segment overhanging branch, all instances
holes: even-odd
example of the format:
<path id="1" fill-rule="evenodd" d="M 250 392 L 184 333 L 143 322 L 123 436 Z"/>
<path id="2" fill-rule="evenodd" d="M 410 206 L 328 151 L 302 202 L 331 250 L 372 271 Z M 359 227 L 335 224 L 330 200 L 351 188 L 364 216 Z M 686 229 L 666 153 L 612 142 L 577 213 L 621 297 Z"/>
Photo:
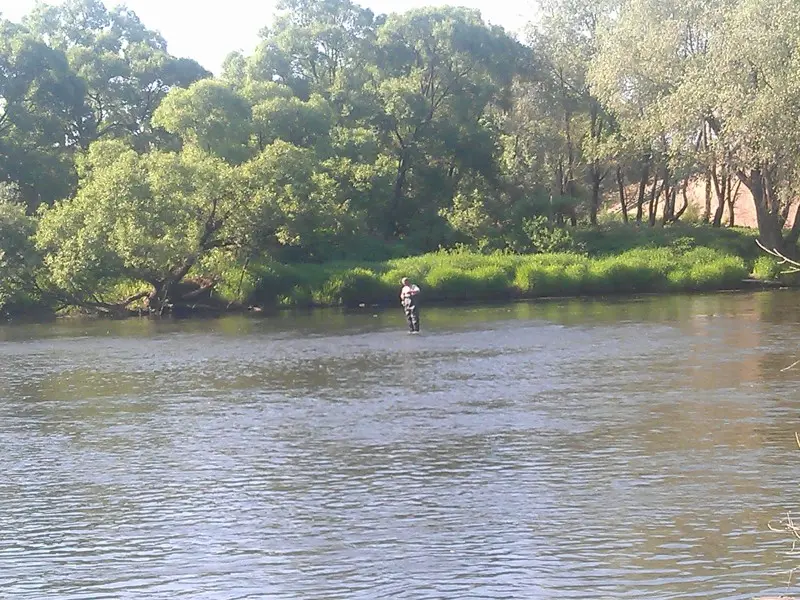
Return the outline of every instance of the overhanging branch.
<path id="1" fill-rule="evenodd" d="M 800 263 L 787 257 L 776 249 L 768 249 L 762 244 L 760 240 L 756 239 L 756 243 L 763 251 L 779 260 L 779 265 L 790 265 L 791 268 L 781 272 L 784 274 L 794 274 L 800 272 Z"/>

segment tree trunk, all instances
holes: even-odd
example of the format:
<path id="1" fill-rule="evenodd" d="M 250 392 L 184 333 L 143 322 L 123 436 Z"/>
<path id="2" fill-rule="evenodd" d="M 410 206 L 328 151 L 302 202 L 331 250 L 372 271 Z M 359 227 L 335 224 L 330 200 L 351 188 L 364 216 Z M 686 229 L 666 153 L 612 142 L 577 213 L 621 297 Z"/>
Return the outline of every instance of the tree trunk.
<path id="1" fill-rule="evenodd" d="M 675 211 L 677 194 L 678 189 L 677 186 L 671 186 L 668 199 L 669 203 L 668 218 L 666 223 L 673 223 L 677 221 L 677 219 Z"/>
<path id="2" fill-rule="evenodd" d="M 393 188 L 392 198 L 389 213 L 389 222 L 387 225 L 387 238 L 396 237 L 401 233 L 401 227 L 399 221 L 399 214 L 409 167 L 408 162 L 409 162 L 407 153 L 404 149 L 398 161 L 397 172 Z"/>
<path id="3" fill-rule="evenodd" d="M 570 100 L 568 96 L 567 89 L 568 89 L 563 76 L 563 72 L 559 70 L 559 76 L 562 89 L 562 94 L 564 114 L 564 130 L 567 147 L 566 184 L 566 192 L 571 197 L 575 196 L 575 190 L 574 169 L 575 157 L 574 146 L 572 136 L 572 112 L 570 106 Z"/>
<path id="4" fill-rule="evenodd" d="M 650 161 L 650 157 L 647 156 L 642 170 L 637 199 L 637 203 L 636 222 L 641 224 L 643 216 L 643 207 L 645 196 L 646 186 L 649 179 Z"/>
<path id="5" fill-rule="evenodd" d="M 720 228 L 722 224 L 722 219 L 724 211 L 725 205 L 725 196 L 719 199 L 717 207 L 714 214 L 712 223 L 712 227 L 716 228 Z"/>
<path id="6" fill-rule="evenodd" d="M 689 177 L 684 179 L 681 191 L 683 202 L 682 206 L 677 213 L 674 218 L 673 222 L 677 222 L 682 216 L 688 208 L 689 204 L 687 194 L 687 190 L 689 182 Z"/>
<path id="7" fill-rule="evenodd" d="M 715 181 L 715 186 L 722 191 L 717 191 L 717 207 L 715 210 L 712 222 L 712 227 L 716 228 L 720 228 L 722 223 L 722 219 L 727 198 L 727 187 L 725 178 L 723 176 L 723 185 L 719 186 Z"/>
<path id="8" fill-rule="evenodd" d="M 735 203 L 742 181 L 738 180 L 735 187 L 732 187 L 727 194 L 727 204 L 729 212 L 728 219 L 728 227 L 735 227 Z M 732 186 L 732 179 L 729 178 L 729 187 Z"/>
<path id="9" fill-rule="evenodd" d="M 791 228 L 785 239 L 785 246 L 796 252 L 796 247 L 798 240 L 800 237 L 800 204 L 795 209 L 794 220 Z"/>
<path id="10" fill-rule="evenodd" d="M 657 174 L 654 178 L 653 185 L 651 191 L 648 209 L 648 223 L 650 227 L 654 227 L 656 223 L 656 216 L 658 205 L 658 198 L 660 197 L 659 182 Z M 665 180 L 664 184 L 666 184 Z"/>
<path id="11" fill-rule="evenodd" d="M 705 179 L 705 200 L 704 209 L 702 217 L 702 223 L 708 223 L 711 212 L 711 204 L 712 184 L 710 171 L 707 168 Z M 702 147 L 706 150 L 708 150 L 708 140 L 709 126 L 704 123 L 701 136 L 702 142 Z"/>
<path id="12" fill-rule="evenodd" d="M 723 165 L 721 177 L 717 173 L 716 159 L 713 161 L 711 172 L 711 178 L 713 182 L 714 188 L 717 198 L 717 207 L 715 211 L 712 223 L 712 227 L 719 228 L 721 226 L 724 209 L 727 198 L 727 193 L 729 189 L 729 176 L 725 167 Z"/>
<path id="13" fill-rule="evenodd" d="M 773 249 L 783 253 L 791 258 L 795 253 L 792 248 L 791 255 L 786 253 L 788 249 L 784 247 L 784 242 L 778 216 L 775 212 L 771 210 L 773 204 L 771 191 L 768 187 L 767 181 L 761 169 L 751 169 L 747 171 L 738 171 L 737 176 L 752 194 L 759 233 L 759 238 L 762 244 L 769 249 Z"/>
<path id="14" fill-rule="evenodd" d="M 600 196 L 601 178 L 598 169 L 597 160 L 592 170 L 592 193 L 590 207 L 590 223 L 593 227 L 597 225 L 597 216 L 599 211 L 600 201 Z"/>
<path id="15" fill-rule="evenodd" d="M 629 220 L 626 196 L 624 186 L 624 178 L 623 173 L 621 167 L 617 166 L 616 175 L 621 209 L 624 223 L 628 223 Z"/>
<path id="16" fill-rule="evenodd" d="M 559 157 L 559 159 L 556 174 L 558 181 L 559 203 L 561 198 L 563 198 L 565 193 L 565 185 L 564 164 L 563 155 Z M 560 208 L 556 209 L 553 203 L 552 193 L 550 199 L 550 218 L 555 220 L 559 226 L 563 226 L 564 220 L 562 212 Z"/>
<path id="17" fill-rule="evenodd" d="M 594 157 L 592 162 L 591 177 L 592 194 L 590 204 L 590 225 L 597 225 L 597 216 L 600 208 L 601 198 L 600 193 L 601 183 L 606 174 L 601 174 L 600 161 Z M 595 101 L 592 100 L 590 110 L 590 132 L 596 147 L 602 133 L 603 123 L 602 119 L 599 114 L 599 107 Z"/>
<path id="18" fill-rule="evenodd" d="M 662 188 L 662 192 L 664 196 L 664 207 L 662 217 L 662 224 L 670 223 L 674 215 L 674 190 L 670 183 L 670 175 L 669 170 L 665 167 L 664 174 L 664 179 Z"/>

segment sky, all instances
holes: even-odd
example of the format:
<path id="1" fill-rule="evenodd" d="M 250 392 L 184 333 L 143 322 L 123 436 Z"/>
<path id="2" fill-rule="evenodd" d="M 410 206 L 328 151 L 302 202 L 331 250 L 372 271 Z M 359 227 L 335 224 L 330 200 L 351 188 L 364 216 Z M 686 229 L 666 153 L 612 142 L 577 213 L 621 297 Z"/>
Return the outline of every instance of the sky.
<path id="1" fill-rule="evenodd" d="M 271 23 L 277 0 L 226 0 L 222 2 L 208 0 L 128 0 L 124 3 L 138 15 L 146 27 L 159 31 L 167 41 L 170 53 L 176 56 L 193 58 L 213 73 L 219 73 L 221 64 L 230 51 L 240 50 L 249 55 L 257 44 L 259 29 Z M 502 26 L 512 33 L 521 32 L 527 22 L 534 19 L 534 0 L 357 0 L 357 4 L 370 8 L 375 14 L 397 12 L 428 5 L 453 4 L 478 9 L 486 21 Z M 12 21 L 18 21 L 34 7 L 36 0 L 0 0 L 0 14 Z M 104 0 L 109 8 L 118 4 L 117 0 Z M 48 0 L 46 4 L 59 4 L 58 0 Z"/>

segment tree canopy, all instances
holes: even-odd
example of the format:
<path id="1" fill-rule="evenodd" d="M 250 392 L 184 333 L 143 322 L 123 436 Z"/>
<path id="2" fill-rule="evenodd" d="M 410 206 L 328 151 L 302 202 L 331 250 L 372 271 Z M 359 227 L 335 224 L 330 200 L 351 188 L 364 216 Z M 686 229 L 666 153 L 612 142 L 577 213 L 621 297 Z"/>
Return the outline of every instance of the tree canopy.
<path id="1" fill-rule="evenodd" d="M 252 55 L 230 54 L 217 78 L 194 61 L 170 55 L 167 42 L 126 8 L 107 9 L 99 0 L 69 0 L 57 6 L 39 5 L 19 23 L 0 21 L 0 230 L 7 233 L 0 268 L 14 289 L 29 286 L 69 302 L 108 305 L 107 291 L 124 279 L 143 286 L 153 307 L 170 304 L 184 279 L 214 285 L 210 256 L 308 261 L 421 252 L 462 242 L 485 250 L 536 251 L 547 229 L 584 222 L 594 227 L 605 213 L 655 227 L 688 218 L 688 190 L 706 189 L 706 209 L 699 219 L 720 227 L 726 206 L 730 214 L 740 186 L 750 191 L 763 243 L 793 254 L 800 230 L 800 220 L 793 213 L 800 184 L 800 6 L 789 0 L 547 0 L 523 44 L 499 27 L 487 25 L 476 10 L 447 6 L 379 16 L 349 0 L 283 0 Z M 20 261 L 30 261 L 29 277 L 21 276 Z"/>

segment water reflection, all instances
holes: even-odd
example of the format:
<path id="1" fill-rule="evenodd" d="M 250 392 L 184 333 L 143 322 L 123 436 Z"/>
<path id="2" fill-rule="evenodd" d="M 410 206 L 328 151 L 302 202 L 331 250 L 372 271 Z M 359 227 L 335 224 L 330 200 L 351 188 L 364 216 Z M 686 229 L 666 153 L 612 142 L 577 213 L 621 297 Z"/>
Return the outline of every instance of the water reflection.
<path id="1" fill-rule="evenodd" d="M 425 308 L 423 336 L 405 336 L 401 311 L 335 311 L 197 320 L 68 321 L 0 328 L 0 589 L 14 598 L 443 598 L 744 598 L 784 590 L 782 571 L 793 567 L 786 542 L 765 528 L 770 519 L 800 505 L 792 463 L 798 370 L 780 371 L 796 359 L 797 293 L 772 293 L 595 300 L 562 300 L 489 307 Z"/>

